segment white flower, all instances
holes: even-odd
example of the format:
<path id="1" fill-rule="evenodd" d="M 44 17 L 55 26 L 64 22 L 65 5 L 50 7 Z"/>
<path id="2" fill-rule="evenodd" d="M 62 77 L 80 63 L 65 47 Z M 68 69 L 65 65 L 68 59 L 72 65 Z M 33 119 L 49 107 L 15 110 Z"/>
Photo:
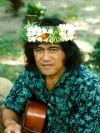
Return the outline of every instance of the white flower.
<path id="1" fill-rule="evenodd" d="M 66 24 L 61 24 L 59 25 L 60 31 L 59 36 L 60 34 L 61 38 L 65 40 L 66 41 L 71 40 L 76 37 L 74 37 L 75 31 L 75 29 L 73 25 L 68 23 Z"/>
<path id="2" fill-rule="evenodd" d="M 32 37 L 31 40 L 34 42 L 36 42 L 36 37 Z"/>
<path id="3" fill-rule="evenodd" d="M 30 37 L 31 35 L 32 37 L 32 33 L 31 32 L 27 32 L 26 36 Z"/>
<path id="4" fill-rule="evenodd" d="M 28 37 L 28 41 L 31 42 L 36 42 L 36 37 Z"/>
<path id="5" fill-rule="evenodd" d="M 27 28 L 27 36 L 33 36 L 34 34 L 34 28 L 31 26 Z"/>
<path id="6" fill-rule="evenodd" d="M 59 34 L 61 37 L 66 36 L 66 33 L 61 31 Z"/>
<path id="7" fill-rule="evenodd" d="M 75 29 L 74 25 L 68 23 L 66 24 L 60 24 L 57 26 L 53 26 L 55 27 L 49 26 L 50 27 L 46 26 L 43 26 L 43 27 L 36 25 L 26 25 L 25 30 L 26 28 L 26 35 L 28 39 L 29 42 L 37 42 L 35 41 L 39 42 L 43 42 L 56 43 L 56 42 L 58 43 L 70 40 L 74 40 L 72 39 L 75 38 Z"/>
<path id="8" fill-rule="evenodd" d="M 31 37 L 28 37 L 28 41 L 31 42 Z"/>
<path id="9" fill-rule="evenodd" d="M 42 29 L 42 34 L 45 33 L 47 33 L 47 29 L 43 28 Z"/>
<path id="10" fill-rule="evenodd" d="M 37 40 L 38 42 L 42 42 L 42 38 L 40 37 L 38 37 Z"/>
<path id="11" fill-rule="evenodd" d="M 53 29 L 50 28 L 48 31 L 49 34 L 53 34 Z"/>
<path id="12" fill-rule="evenodd" d="M 66 25 L 68 28 L 68 30 L 75 30 L 75 29 L 74 25 L 67 23 Z"/>
<path id="13" fill-rule="evenodd" d="M 65 24 L 61 24 L 59 25 L 60 31 L 65 31 L 66 29 L 65 30 L 66 25 Z"/>
<path id="14" fill-rule="evenodd" d="M 37 27 L 34 32 L 35 32 L 36 37 L 37 36 L 40 36 L 42 32 L 42 31 L 41 27 Z"/>
<path id="15" fill-rule="evenodd" d="M 33 26 L 31 26 L 27 28 L 27 32 L 32 32 L 33 30 Z"/>

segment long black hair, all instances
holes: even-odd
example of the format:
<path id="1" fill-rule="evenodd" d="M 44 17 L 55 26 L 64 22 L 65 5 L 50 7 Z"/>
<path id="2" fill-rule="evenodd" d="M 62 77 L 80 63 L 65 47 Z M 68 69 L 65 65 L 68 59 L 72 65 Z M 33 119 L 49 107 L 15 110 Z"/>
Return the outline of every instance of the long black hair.
<path id="1" fill-rule="evenodd" d="M 79 48 L 78 47 L 74 41 L 69 40 L 64 42 L 63 42 L 59 44 L 64 52 L 65 54 L 65 62 L 64 66 L 65 65 L 67 69 L 78 69 L 80 64 L 81 62 L 82 64 L 82 55 Z M 24 45 L 24 52 L 26 56 L 26 67 L 25 65 L 26 70 L 30 71 L 34 71 L 37 67 L 35 61 L 33 53 L 34 46 L 38 45 L 41 43 L 33 42 L 26 42 Z M 38 22 L 40 26 L 58 26 L 60 24 L 65 24 L 65 22 L 56 18 L 45 18 L 38 21 Z"/>

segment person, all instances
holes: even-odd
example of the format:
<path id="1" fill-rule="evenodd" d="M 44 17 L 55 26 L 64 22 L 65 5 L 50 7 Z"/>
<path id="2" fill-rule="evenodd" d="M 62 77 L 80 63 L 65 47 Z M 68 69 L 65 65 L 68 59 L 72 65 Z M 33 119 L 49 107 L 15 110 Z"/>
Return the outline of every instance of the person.
<path id="1" fill-rule="evenodd" d="M 26 57 L 26 62 L 25 69 L 18 77 L 15 83 L 7 97 L 4 102 L 5 106 L 2 112 L 2 123 L 5 128 L 4 133 L 21 133 L 21 128 L 20 121 L 19 117 L 22 116 L 28 99 L 36 99 L 43 102 L 46 106 L 46 118 L 43 131 L 45 133 L 94 133 L 97 131 L 99 132 L 100 121 L 99 117 L 100 113 L 100 78 L 93 72 L 85 66 L 83 65 L 82 60 L 83 60 L 81 52 L 77 45 L 74 41 L 75 35 L 75 28 L 72 24 L 68 23 L 56 18 L 45 18 L 33 23 L 29 23 L 20 30 L 19 33 L 20 38 L 24 45 L 24 50 Z"/>

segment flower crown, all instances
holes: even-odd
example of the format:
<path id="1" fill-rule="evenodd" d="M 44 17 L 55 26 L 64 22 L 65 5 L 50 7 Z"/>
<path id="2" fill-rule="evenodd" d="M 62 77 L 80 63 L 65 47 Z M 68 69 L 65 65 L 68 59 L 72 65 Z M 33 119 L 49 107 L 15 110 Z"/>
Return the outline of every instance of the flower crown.
<path id="1" fill-rule="evenodd" d="M 22 27 L 22 28 L 19 32 L 19 34 L 21 42 L 27 42 L 25 41 L 32 42 L 37 42 L 52 43 L 59 43 L 64 42 L 69 40 L 73 40 L 75 37 L 75 29 L 74 25 L 68 23 L 66 24 L 60 24 L 57 26 L 40 26 L 36 23 L 30 24 L 29 22 L 26 26 Z"/>

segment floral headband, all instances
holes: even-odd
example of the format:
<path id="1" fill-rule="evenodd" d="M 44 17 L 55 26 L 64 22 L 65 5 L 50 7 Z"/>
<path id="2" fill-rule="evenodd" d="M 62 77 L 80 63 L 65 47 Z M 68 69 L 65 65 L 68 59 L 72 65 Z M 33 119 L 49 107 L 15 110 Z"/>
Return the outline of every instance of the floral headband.
<path id="1" fill-rule="evenodd" d="M 75 29 L 74 25 L 68 23 L 66 24 L 60 24 L 57 26 L 40 26 L 36 23 L 30 24 L 29 22 L 26 26 L 22 27 L 22 28 L 19 32 L 19 34 L 18 32 L 21 42 L 27 42 L 25 41 L 32 42 L 37 42 L 52 43 L 59 43 L 64 42 L 69 40 L 73 40 L 75 37 Z"/>

